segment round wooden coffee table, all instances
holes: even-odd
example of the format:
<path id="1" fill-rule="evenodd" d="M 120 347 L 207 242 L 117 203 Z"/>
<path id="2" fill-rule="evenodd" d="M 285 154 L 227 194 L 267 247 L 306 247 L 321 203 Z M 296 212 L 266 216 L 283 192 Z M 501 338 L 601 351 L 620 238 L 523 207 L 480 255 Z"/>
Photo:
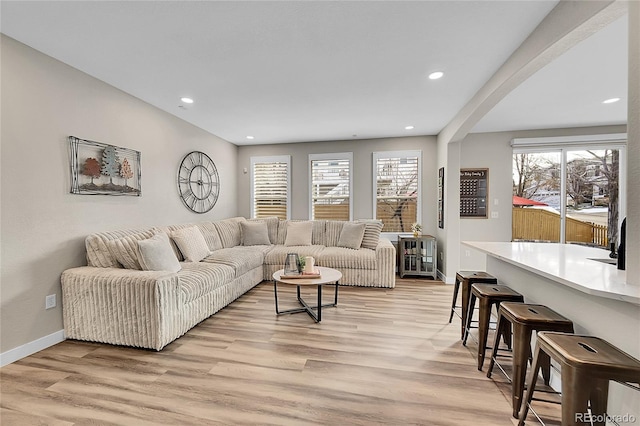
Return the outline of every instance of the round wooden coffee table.
<path id="1" fill-rule="evenodd" d="M 322 318 L 322 307 L 333 307 L 337 305 L 338 299 L 338 283 L 342 276 L 341 271 L 326 267 L 317 267 L 320 273 L 320 278 L 282 278 L 284 270 L 283 269 L 276 271 L 273 275 L 275 303 L 276 314 L 279 315 L 306 312 L 316 322 L 320 322 Z M 303 307 L 282 311 L 279 310 L 277 288 L 278 283 L 296 286 L 298 301 Z M 317 302 L 316 306 L 310 306 L 301 298 L 301 287 L 306 287 L 309 286 L 317 286 Z M 322 304 L 322 287 L 325 285 L 335 285 L 334 303 Z"/>

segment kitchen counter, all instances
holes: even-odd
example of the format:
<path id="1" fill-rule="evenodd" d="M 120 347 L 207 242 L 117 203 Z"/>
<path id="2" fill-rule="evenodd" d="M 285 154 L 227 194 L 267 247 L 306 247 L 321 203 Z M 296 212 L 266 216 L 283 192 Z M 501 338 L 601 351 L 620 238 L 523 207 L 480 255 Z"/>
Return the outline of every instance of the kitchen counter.
<path id="1" fill-rule="evenodd" d="M 640 286 L 626 284 L 626 271 L 618 270 L 615 264 L 611 265 L 594 259 L 599 259 L 607 261 L 616 261 L 609 258 L 609 251 L 603 249 L 571 244 L 516 242 L 463 242 L 463 244 L 478 250 L 488 255 L 502 260 L 574 289 L 588 294 L 627 302 L 640 305 Z"/>

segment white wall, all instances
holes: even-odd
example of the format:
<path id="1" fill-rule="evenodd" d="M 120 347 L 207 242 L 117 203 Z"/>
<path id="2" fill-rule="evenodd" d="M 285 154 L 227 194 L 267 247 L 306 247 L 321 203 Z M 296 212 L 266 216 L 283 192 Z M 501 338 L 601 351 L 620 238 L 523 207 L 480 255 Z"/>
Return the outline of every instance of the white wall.
<path id="1" fill-rule="evenodd" d="M 640 2 L 629 2 L 629 27 L 628 100 L 628 138 L 627 163 L 628 167 L 627 192 L 627 218 L 627 258 L 626 262 L 627 268 L 627 284 L 640 285 L 640 78 L 637 78 L 640 74 Z"/>
<path id="2" fill-rule="evenodd" d="M 365 140 L 355 140 L 303 143 L 247 146 L 240 146 L 238 156 L 238 210 L 240 215 L 250 217 L 250 173 L 243 173 L 243 168 L 250 170 L 250 157 L 270 155 L 292 155 L 292 219 L 309 219 L 309 154 L 353 152 L 353 193 L 354 219 L 363 218 L 371 218 L 373 213 L 373 202 L 372 153 L 378 151 L 403 150 L 422 150 L 422 223 L 424 227 L 423 233 L 435 235 L 437 224 L 436 208 L 437 204 L 437 176 L 436 138 L 432 136 L 422 136 L 418 137 L 388 138 Z"/>
<path id="3" fill-rule="evenodd" d="M 237 147 L 148 104 L 3 35 L 1 41 L 1 188 L 1 280 L 0 287 L 1 315 L 0 352 L 5 352 L 62 330 L 60 273 L 68 268 L 85 264 L 84 238 L 90 233 L 104 230 L 209 220 L 237 215 L 236 179 Z M 68 135 L 141 151 L 142 197 L 91 196 L 70 194 Z M 193 150 L 201 150 L 209 154 L 217 165 L 222 186 L 218 203 L 209 214 L 198 215 L 187 210 L 179 200 L 176 187 L 176 173 L 181 157 Z M 45 295 L 57 294 L 58 307 L 44 311 Z"/>

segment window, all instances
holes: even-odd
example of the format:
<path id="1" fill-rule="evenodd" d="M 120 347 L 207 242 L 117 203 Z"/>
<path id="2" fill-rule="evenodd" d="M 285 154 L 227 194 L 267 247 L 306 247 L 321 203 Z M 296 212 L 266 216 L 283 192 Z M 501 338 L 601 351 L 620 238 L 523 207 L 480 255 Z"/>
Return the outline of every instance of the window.
<path id="1" fill-rule="evenodd" d="M 618 229 L 625 212 L 624 163 L 626 135 L 613 134 L 581 137 L 526 139 L 515 139 L 512 143 L 514 150 L 514 192 L 512 239 L 584 244 L 607 248 L 611 244 L 618 245 Z"/>
<path id="2" fill-rule="evenodd" d="M 251 217 L 256 218 L 260 218 L 276 216 L 282 219 L 286 219 L 290 218 L 290 156 L 287 155 L 283 156 L 251 157 Z"/>
<path id="3" fill-rule="evenodd" d="M 310 166 L 310 218 L 314 220 L 322 219 L 331 220 L 350 220 L 352 216 L 352 205 L 351 201 L 352 185 L 351 169 L 352 159 L 352 153 L 338 153 L 334 154 L 309 154 Z"/>
<path id="4" fill-rule="evenodd" d="M 420 208 L 421 202 L 421 151 L 398 151 L 394 152 L 373 152 L 374 194 L 374 209 L 375 217 L 384 223 L 383 232 L 411 232 L 411 225 L 416 222 L 420 222 L 421 214 Z"/>

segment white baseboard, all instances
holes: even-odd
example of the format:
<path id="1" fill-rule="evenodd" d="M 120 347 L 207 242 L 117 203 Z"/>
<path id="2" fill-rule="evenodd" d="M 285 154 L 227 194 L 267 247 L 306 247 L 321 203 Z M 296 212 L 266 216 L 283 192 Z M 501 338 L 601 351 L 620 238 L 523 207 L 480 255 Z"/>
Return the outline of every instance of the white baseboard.
<path id="1" fill-rule="evenodd" d="M 65 340 L 64 330 L 60 330 L 51 334 L 15 348 L 0 354 L 0 367 L 2 367 L 54 345 Z"/>
<path id="2" fill-rule="evenodd" d="M 449 278 L 445 275 L 439 270 L 438 269 L 437 274 L 438 278 L 446 284 L 454 284 L 454 280 L 453 278 Z"/>

